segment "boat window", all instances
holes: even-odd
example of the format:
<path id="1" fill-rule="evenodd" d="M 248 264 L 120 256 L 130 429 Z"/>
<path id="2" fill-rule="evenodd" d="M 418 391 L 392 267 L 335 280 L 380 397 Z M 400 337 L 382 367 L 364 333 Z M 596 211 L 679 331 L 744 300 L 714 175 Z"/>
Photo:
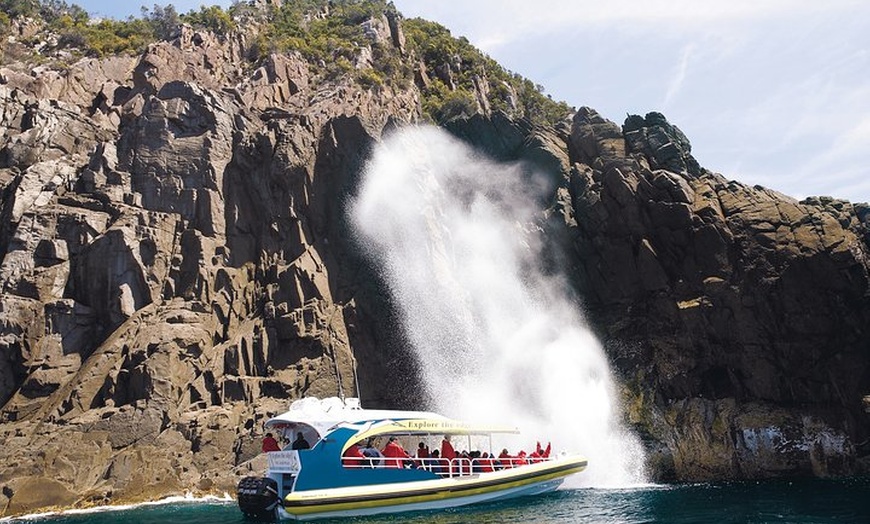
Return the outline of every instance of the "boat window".
<path id="1" fill-rule="evenodd" d="M 442 477 L 458 477 L 484 473 L 488 473 L 529 463 L 526 459 L 518 458 L 505 459 L 496 457 L 487 446 L 474 447 L 469 451 L 462 445 L 453 458 L 441 457 L 439 447 L 432 445 L 426 435 L 394 435 L 386 434 L 355 442 L 346 449 L 341 459 L 342 467 L 349 469 L 405 469 L 424 470 Z M 485 444 L 481 438 L 469 438 L 464 444 Z"/>
<path id="2" fill-rule="evenodd" d="M 288 450 L 294 449 L 303 451 L 314 447 L 318 443 L 321 438 L 316 429 L 309 425 L 301 423 L 293 423 L 273 424 L 266 429 L 273 429 L 281 437 L 280 442 L 283 450 Z"/>

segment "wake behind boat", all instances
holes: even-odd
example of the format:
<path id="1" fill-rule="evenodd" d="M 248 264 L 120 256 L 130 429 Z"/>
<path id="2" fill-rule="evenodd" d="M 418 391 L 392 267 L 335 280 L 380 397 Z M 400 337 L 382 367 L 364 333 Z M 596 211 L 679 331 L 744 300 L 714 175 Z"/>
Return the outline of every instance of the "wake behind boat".
<path id="1" fill-rule="evenodd" d="M 509 457 L 503 452 L 497 457 L 492 452 L 492 435 L 517 433 L 516 428 L 467 424 L 430 412 L 361 409 L 358 399 L 303 399 L 292 404 L 289 411 L 267 421 L 266 428 L 277 433 L 290 444 L 282 450 L 268 453 L 268 469 L 265 477 L 245 477 L 239 484 L 237 496 L 240 508 L 245 515 L 259 520 L 312 519 L 446 508 L 550 492 L 558 488 L 567 476 L 584 470 L 588 461 L 580 456 L 549 456 L 549 451 L 540 450 L 528 456 Z M 453 454 L 451 440 L 467 442 L 467 450 L 482 441 L 488 442 L 489 452 L 472 451 L 463 455 Z M 443 437 L 447 445 L 429 452 L 427 442 L 440 443 Z M 410 457 L 403 449 L 420 450 Z M 386 442 L 383 454 L 376 444 Z"/>

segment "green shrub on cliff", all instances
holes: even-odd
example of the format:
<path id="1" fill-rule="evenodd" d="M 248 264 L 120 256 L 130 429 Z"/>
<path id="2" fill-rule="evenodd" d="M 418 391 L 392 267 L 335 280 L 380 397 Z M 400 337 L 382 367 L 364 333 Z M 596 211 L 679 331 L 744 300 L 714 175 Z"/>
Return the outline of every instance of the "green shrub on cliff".
<path id="1" fill-rule="evenodd" d="M 166 40 L 172 38 L 178 33 L 181 22 L 181 18 L 172 4 L 166 6 L 162 6 L 155 4 L 151 10 L 145 7 L 141 7 L 142 18 L 150 25 L 155 37 L 159 39 Z"/>
<path id="2" fill-rule="evenodd" d="M 205 29 L 221 35 L 225 35 L 232 31 L 235 27 L 235 23 L 230 14 L 217 5 L 209 6 L 202 5 L 198 11 L 191 11 L 180 16 L 181 21 L 199 29 Z"/>
<path id="3" fill-rule="evenodd" d="M 118 21 L 110 19 L 104 19 L 94 23 L 82 23 L 74 21 L 69 15 L 64 15 L 51 25 L 53 29 L 58 30 L 60 37 L 58 43 L 60 48 L 77 48 L 92 56 L 103 56 L 128 52 L 139 52 L 155 39 L 152 28 L 145 20 L 131 18 L 125 21 Z"/>
<path id="4" fill-rule="evenodd" d="M 442 123 L 457 117 L 470 116 L 477 112 L 477 104 L 473 92 L 463 88 L 452 90 L 436 77 L 424 91 L 422 102 L 423 113 L 427 115 L 435 122 Z"/>
<path id="5" fill-rule="evenodd" d="M 89 17 L 86 11 L 81 7 L 75 4 L 69 4 L 61 0 L 0 0 L 0 11 L 10 19 L 21 18 L 30 18 L 43 21 L 49 24 L 53 24 L 63 17 L 68 17 L 78 23 L 88 22 Z"/>
<path id="6" fill-rule="evenodd" d="M 447 93 L 440 101 L 437 107 L 432 109 L 433 115 L 437 121 L 445 122 L 457 117 L 468 117 L 474 115 L 477 111 L 478 104 L 473 94 L 463 89 L 458 89 Z"/>
<path id="7" fill-rule="evenodd" d="M 44 22 L 47 29 L 57 34 L 57 49 L 70 49 L 84 55 L 99 56 L 129 52 L 140 53 L 148 44 L 161 39 L 167 39 L 176 35 L 181 22 L 188 23 L 195 27 L 207 29 L 222 35 L 232 31 L 235 25 L 229 13 L 218 6 L 204 7 L 180 16 L 171 4 L 164 7 L 155 4 L 152 10 L 143 7 L 141 18 L 130 17 L 125 20 L 103 19 L 92 20 L 84 9 L 75 4 L 68 4 L 62 0 L 0 0 L 0 15 L 8 20 L 20 17 L 28 17 Z"/>
<path id="8" fill-rule="evenodd" d="M 267 20 L 265 30 L 261 32 L 258 44 L 260 57 L 267 53 L 292 50 L 301 52 L 310 60 L 324 60 L 330 57 L 333 51 L 341 54 L 357 48 L 364 42 L 365 36 L 361 23 L 373 16 L 380 16 L 386 7 L 385 2 L 368 0 L 301 0 L 293 2 L 285 2 L 280 7 L 274 8 Z"/>
<path id="9" fill-rule="evenodd" d="M 0 0 L 0 11 L 10 18 L 23 17 L 33 17 L 38 16 L 40 8 L 40 2 L 36 0 Z"/>
<path id="10" fill-rule="evenodd" d="M 12 19 L 21 18 L 29 18 L 43 23 L 46 29 L 57 36 L 57 45 L 53 48 L 43 48 L 41 52 L 63 49 L 78 51 L 73 55 L 82 54 L 97 56 L 127 52 L 139 52 L 149 43 L 155 40 L 154 30 L 148 20 L 131 17 L 123 21 L 108 19 L 92 20 L 86 11 L 76 4 L 69 4 L 61 0 L 0 0 L 0 13 L 8 22 L 4 25 L 8 26 Z M 38 61 L 42 59 L 39 55 L 31 53 L 31 59 Z M 39 37 L 35 37 L 32 43 L 39 41 Z"/>
<path id="11" fill-rule="evenodd" d="M 362 61 L 356 74 L 357 79 L 366 87 L 374 87 L 410 77 L 410 69 L 393 47 L 376 42 L 366 25 L 368 21 L 382 18 L 393 6 L 382 0 L 303 0 L 295 2 L 287 2 L 273 9 L 263 29 L 258 36 L 253 49 L 255 59 L 262 59 L 270 53 L 296 51 L 302 54 L 316 69 L 325 73 L 327 78 L 333 78 L 342 73 L 350 72 L 346 66 L 358 63 L 363 48 L 371 48 L 371 62 Z"/>
<path id="12" fill-rule="evenodd" d="M 357 79 L 364 87 L 372 87 L 384 85 L 384 77 L 372 68 L 362 68 L 357 73 Z"/>
<path id="13" fill-rule="evenodd" d="M 437 122 L 443 122 L 446 115 L 455 115 L 457 102 L 462 99 L 467 106 L 470 94 L 479 88 L 475 84 L 485 82 L 489 86 L 487 100 L 492 110 L 500 110 L 515 116 L 524 116 L 534 123 L 554 124 L 564 118 L 572 110 L 563 102 L 556 102 L 543 94 L 541 87 L 522 77 L 506 70 L 494 60 L 477 49 L 464 37 L 454 38 L 448 29 L 438 23 L 416 18 L 404 21 L 404 28 L 408 46 L 423 61 L 429 74 L 436 77 L 424 90 L 424 111 Z M 446 96 L 447 82 L 451 82 L 455 88 L 456 96 Z M 449 103 L 452 107 L 441 107 Z M 476 104 L 472 96 L 470 101 Z"/>

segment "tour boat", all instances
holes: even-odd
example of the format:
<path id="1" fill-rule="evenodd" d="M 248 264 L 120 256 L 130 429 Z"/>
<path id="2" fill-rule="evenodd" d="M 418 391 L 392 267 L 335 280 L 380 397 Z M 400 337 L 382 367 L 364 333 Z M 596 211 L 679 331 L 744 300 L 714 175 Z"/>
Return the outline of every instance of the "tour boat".
<path id="1" fill-rule="evenodd" d="M 267 421 L 265 427 L 288 443 L 283 450 L 267 453 L 268 469 L 264 477 L 246 477 L 240 481 L 237 494 L 240 508 L 246 516 L 259 520 L 306 520 L 410 511 L 434 510 L 551 492 L 558 488 L 566 477 L 584 470 L 588 462 L 582 456 L 563 454 L 550 457 L 548 452 L 525 456 L 496 458 L 491 448 L 494 435 L 517 433 L 515 428 L 473 424 L 452 420 L 432 412 L 361 409 L 358 399 L 336 399 L 305 399 L 294 402 L 289 411 Z M 422 448 L 440 449 L 442 438 L 451 439 L 457 450 L 463 448 L 470 454 L 449 459 L 429 457 Z M 411 456 L 384 456 L 375 450 L 389 442 L 391 446 L 401 445 Z M 309 449 L 292 449 L 291 443 L 304 441 Z M 423 458 L 417 458 L 415 452 L 419 447 Z M 484 452 L 478 450 L 488 445 L 490 449 Z"/>

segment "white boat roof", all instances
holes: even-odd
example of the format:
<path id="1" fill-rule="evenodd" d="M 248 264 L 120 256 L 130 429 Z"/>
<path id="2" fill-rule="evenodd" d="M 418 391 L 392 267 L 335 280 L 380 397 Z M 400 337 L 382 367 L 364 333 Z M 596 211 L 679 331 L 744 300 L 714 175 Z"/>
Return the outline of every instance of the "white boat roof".
<path id="1" fill-rule="evenodd" d="M 393 410 L 370 410 L 361 408 L 359 400 L 355 398 L 341 399 L 332 397 L 326 399 L 306 398 L 292 402 L 289 411 L 268 420 L 265 425 L 268 428 L 287 428 L 297 431 L 305 431 L 305 427 L 314 429 L 320 438 L 340 426 L 357 426 L 358 432 L 357 439 L 387 434 L 415 435 L 437 433 L 466 435 L 471 434 L 518 433 L 515 427 L 474 424 L 450 419 L 434 412 Z"/>
<path id="2" fill-rule="evenodd" d="M 268 428 L 309 426 L 315 429 L 321 436 L 339 424 L 346 423 L 350 424 L 381 420 L 404 420 L 411 419 L 450 420 L 438 413 L 422 411 L 380 410 L 361 409 L 359 399 L 354 398 L 342 399 L 333 397 L 325 399 L 309 398 L 294 401 L 287 412 L 269 419 L 264 426 Z"/>

